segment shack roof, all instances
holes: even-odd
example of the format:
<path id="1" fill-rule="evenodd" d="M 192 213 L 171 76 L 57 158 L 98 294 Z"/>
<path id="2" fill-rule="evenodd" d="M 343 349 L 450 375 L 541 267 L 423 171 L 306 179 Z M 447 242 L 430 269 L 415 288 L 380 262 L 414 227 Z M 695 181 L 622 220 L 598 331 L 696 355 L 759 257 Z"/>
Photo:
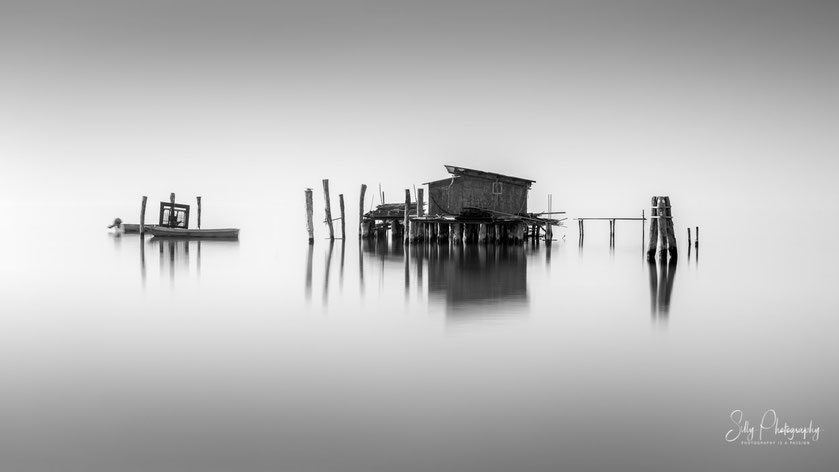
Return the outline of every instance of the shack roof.
<path id="1" fill-rule="evenodd" d="M 450 165 L 444 165 L 447 171 L 454 176 L 460 176 L 460 175 L 477 177 L 495 180 L 505 180 L 509 182 L 531 185 L 536 182 L 533 180 L 505 175 L 496 173 Z M 431 184 L 446 181 L 450 181 L 450 179 L 442 179 L 437 181 L 427 182 L 424 184 Z"/>

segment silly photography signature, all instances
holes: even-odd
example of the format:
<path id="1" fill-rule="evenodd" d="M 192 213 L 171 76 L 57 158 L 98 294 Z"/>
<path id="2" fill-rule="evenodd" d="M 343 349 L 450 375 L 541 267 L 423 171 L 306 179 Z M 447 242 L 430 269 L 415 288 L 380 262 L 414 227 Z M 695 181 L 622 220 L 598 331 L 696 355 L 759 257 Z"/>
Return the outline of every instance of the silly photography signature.
<path id="1" fill-rule="evenodd" d="M 764 412 L 759 423 L 755 424 L 744 418 L 744 412 L 738 409 L 731 412 L 730 419 L 734 426 L 725 434 L 725 440 L 731 443 L 739 440 L 741 444 L 750 445 L 809 445 L 820 440 L 821 426 L 814 426 L 812 419 L 806 426 L 790 425 L 785 421 L 782 426 L 777 412 L 773 409 L 769 409 Z"/>

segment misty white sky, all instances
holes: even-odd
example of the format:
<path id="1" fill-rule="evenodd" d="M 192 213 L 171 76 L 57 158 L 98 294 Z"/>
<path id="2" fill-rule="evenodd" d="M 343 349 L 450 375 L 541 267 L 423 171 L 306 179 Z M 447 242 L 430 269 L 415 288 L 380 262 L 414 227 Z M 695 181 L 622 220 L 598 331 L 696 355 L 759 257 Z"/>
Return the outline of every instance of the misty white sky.
<path id="1" fill-rule="evenodd" d="M 553 193 L 555 206 L 580 214 L 636 214 L 653 194 L 669 194 L 686 212 L 712 212 L 732 201 L 795 212 L 805 198 L 816 198 L 835 209 L 839 204 L 836 190 L 839 111 L 839 3 L 822 1 L 612 1 L 481 1 L 363 2 L 326 0 L 301 2 L 148 1 L 120 2 L 4 1 L 0 10 L 0 199 L 5 205 L 25 201 L 126 201 L 135 207 L 140 194 L 164 200 L 170 191 L 228 202 L 251 201 L 302 208 L 302 190 L 330 177 L 334 194 L 344 192 L 355 203 L 359 184 L 381 185 L 398 201 L 404 188 L 446 176 L 442 164 L 455 164 L 536 179 L 530 209 L 542 209 L 546 193 Z"/>

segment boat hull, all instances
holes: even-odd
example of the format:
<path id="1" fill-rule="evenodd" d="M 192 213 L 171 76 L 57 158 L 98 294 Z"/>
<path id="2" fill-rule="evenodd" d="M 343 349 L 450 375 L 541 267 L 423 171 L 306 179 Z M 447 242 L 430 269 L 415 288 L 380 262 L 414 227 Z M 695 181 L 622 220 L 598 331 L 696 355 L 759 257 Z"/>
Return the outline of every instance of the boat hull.
<path id="1" fill-rule="evenodd" d="M 164 237 L 178 237 L 196 239 L 204 238 L 209 239 L 238 239 L 239 228 L 203 229 L 194 229 L 172 228 L 156 226 L 150 227 L 146 227 L 145 231 L 155 236 Z"/>

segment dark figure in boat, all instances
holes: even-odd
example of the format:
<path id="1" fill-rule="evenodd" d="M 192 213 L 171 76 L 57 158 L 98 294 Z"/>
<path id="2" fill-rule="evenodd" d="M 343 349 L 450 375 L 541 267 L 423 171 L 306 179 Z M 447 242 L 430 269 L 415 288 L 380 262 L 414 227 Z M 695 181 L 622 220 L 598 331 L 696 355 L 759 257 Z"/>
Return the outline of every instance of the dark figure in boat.
<path id="1" fill-rule="evenodd" d="M 107 227 L 110 229 L 114 229 L 114 232 L 123 232 L 124 230 L 121 218 L 118 217 L 114 219 L 112 224 Z"/>

